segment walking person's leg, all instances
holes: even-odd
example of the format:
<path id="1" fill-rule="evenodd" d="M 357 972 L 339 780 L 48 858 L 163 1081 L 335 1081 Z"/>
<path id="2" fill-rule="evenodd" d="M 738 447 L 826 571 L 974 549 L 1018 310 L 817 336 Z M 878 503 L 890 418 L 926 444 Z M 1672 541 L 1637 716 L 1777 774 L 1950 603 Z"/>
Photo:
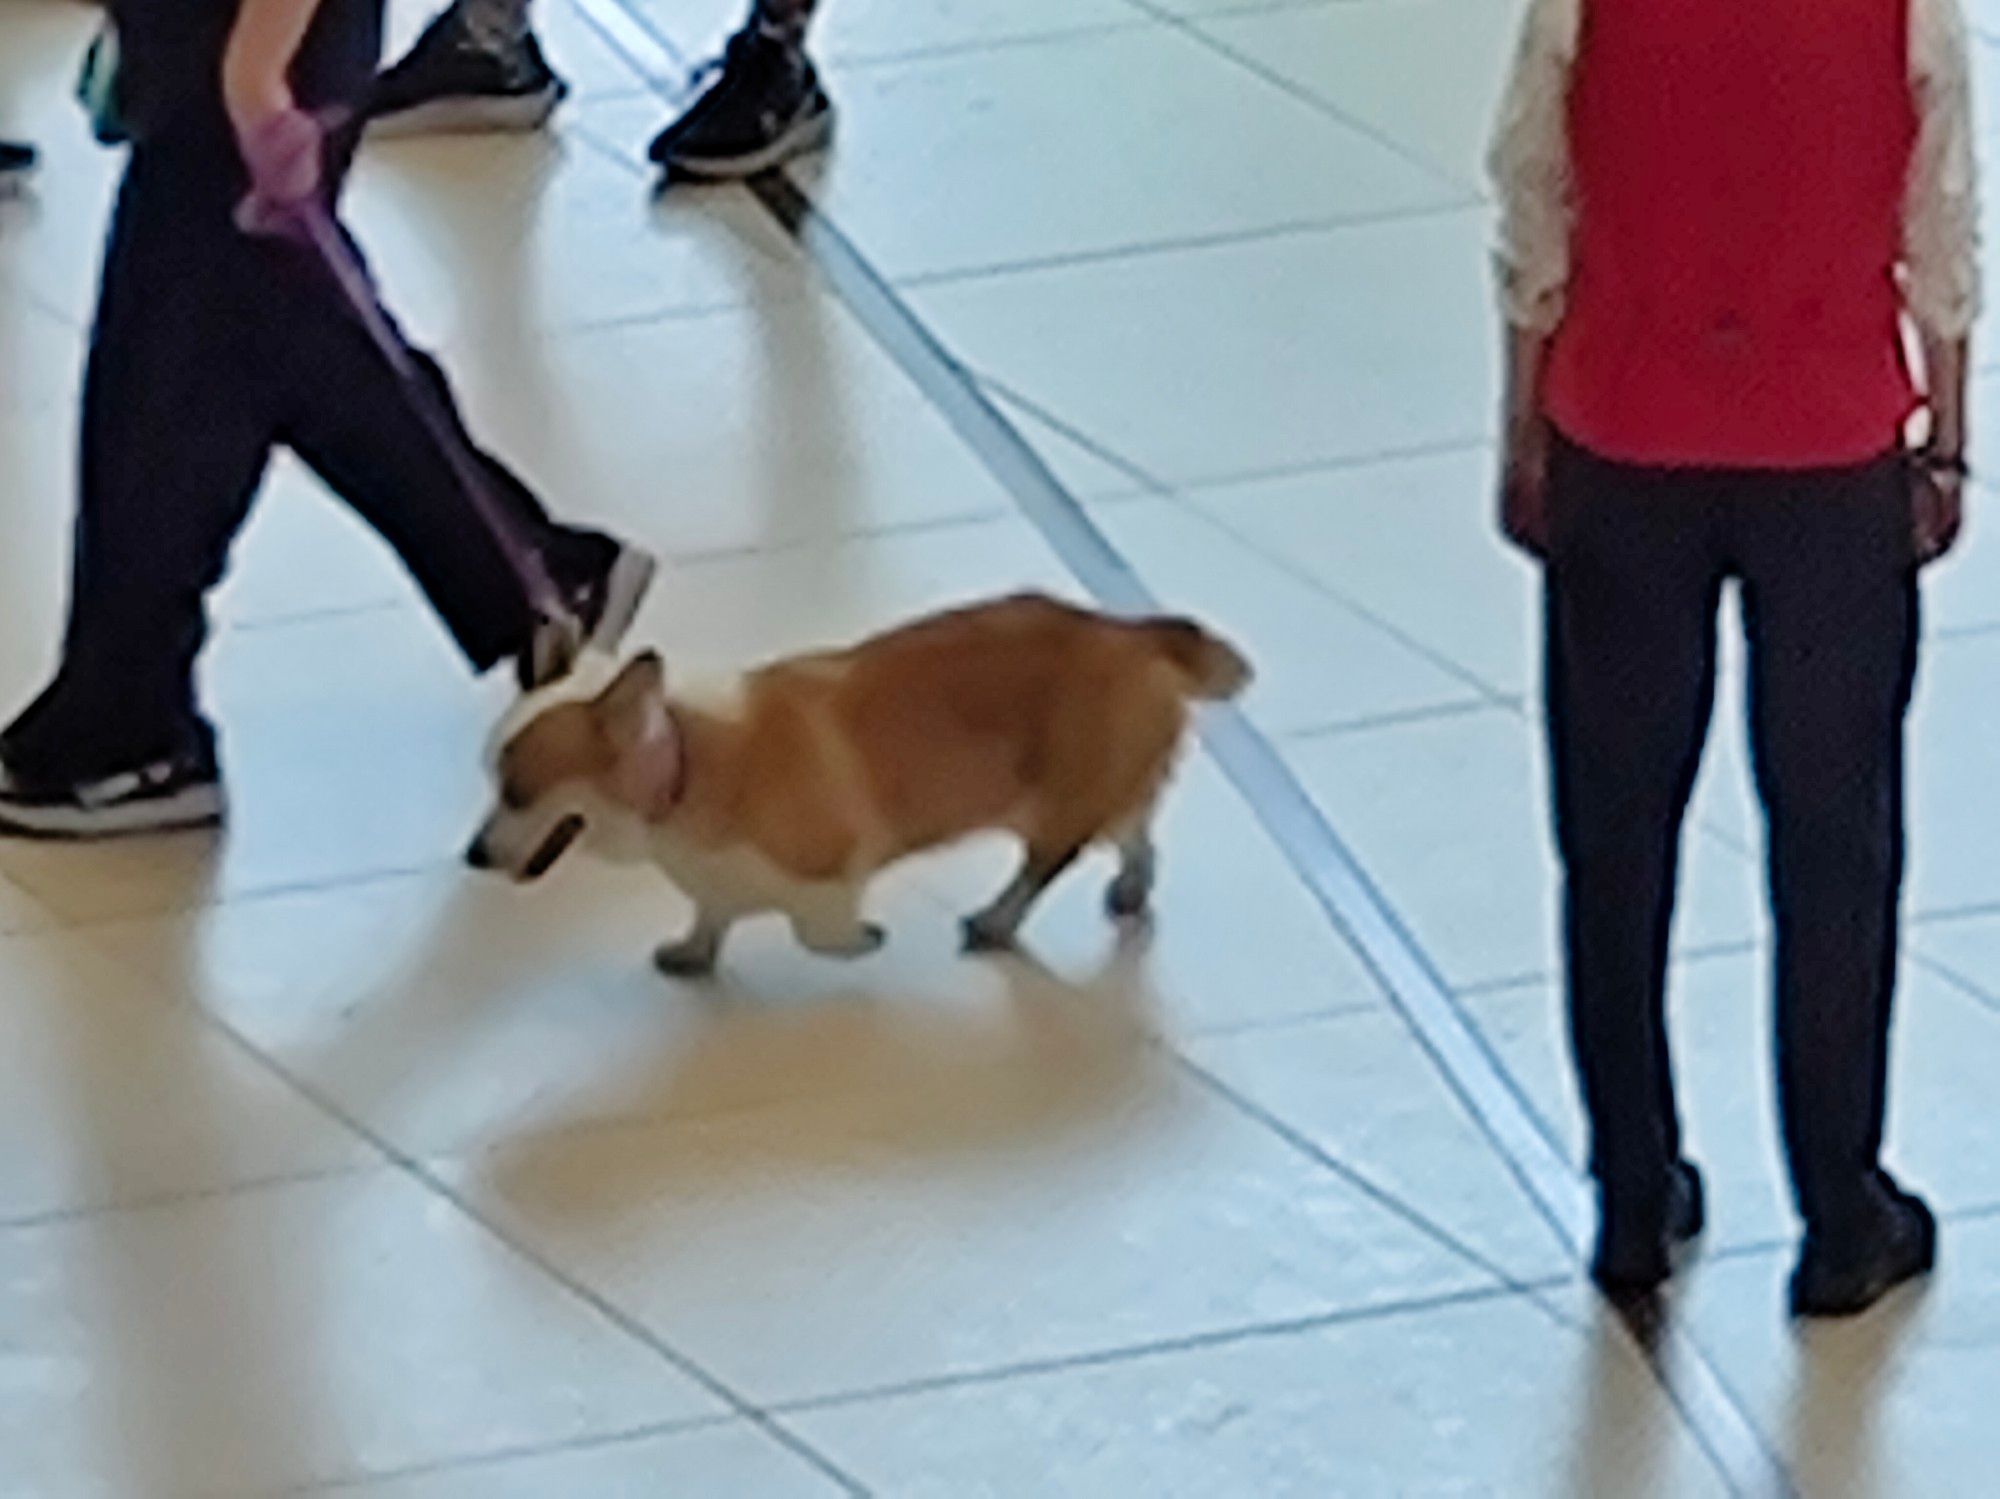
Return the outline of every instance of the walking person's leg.
<path id="1" fill-rule="evenodd" d="M 214 820 L 222 809 L 212 739 L 195 703 L 193 665 L 206 633 L 202 596 L 219 576 L 267 461 L 275 425 L 269 392 L 248 355 L 252 339 L 243 290 L 241 241 L 227 223 L 238 170 L 227 131 L 186 129 L 135 148 L 113 217 L 83 394 L 79 513 L 75 532 L 69 619 L 60 666 L 49 686 L 0 738 L 0 824 L 53 833 L 187 825 Z"/>
<path id="2" fill-rule="evenodd" d="M 1907 469 L 1899 457 L 1860 469 L 1770 481 L 1768 495 L 1743 501 L 1736 526 L 1743 561 L 1745 618 L 1751 646 L 1752 730 L 1757 779 L 1769 826 L 1771 896 L 1775 923 L 1778 1081 L 1783 1135 L 1807 1243 L 1793 1286 L 1795 1308 L 1806 1313 L 1854 1311 L 1931 1264 L 1936 1230 L 1922 1204 L 1899 1189 L 1881 1168 L 1904 847 L 1903 731 L 1916 663 L 1918 605 Z"/>
<path id="3" fill-rule="evenodd" d="M 1723 575 L 1709 523 L 1712 480 L 1626 468 L 1559 445 L 1552 463 L 1546 594 L 1548 730 L 1556 835 L 1564 873 L 1562 906 L 1570 1028 L 1602 1214 L 1593 1274 L 1608 1290 L 1649 1291 L 1670 1274 L 1673 1250 L 1702 1227 L 1700 1177 L 1683 1160 L 1665 1020 L 1666 969 L 1682 825 L 1713 707 L 1716 620 Z"/>
<path id="4" fill-rule="evenodd" d="M 650 158 L 670 174 L 708 180 L 748 177 L 823 147 L 831 138 L 834 120 L 833 106 L 805 49 L 816 0 L 755 0 L 750 16 L 711 69 L 709 83 L 682 114 L 661 131 L 650 146 Z"/>
<path id="5" fill-rule="evenodd" d="M 527 684 L 544 671 L 535 636 L 540 621 L 504 544 L 473 509 L 438 435 L 418 412 L 406 387 L 317 263 L 291 265 L 288 323 L 269 363 L 284 397 L 279 436 L 397 552 L 477 672 L 511 659 Z M 605 536 L 555 523 L 529 488 L 498 459 L 478 448 L 461 417 L 443 371 L 431 357 L 414 353 L 424 399 L 442 416 L 453 440 L 478 463 L 489 496 L 504 507 L 516 540 L 535 549 L 592 643 L 610 645 L 629 627 L 652 573 L 651 559 Z M 338 401 L 323 398 L 329 386 L 342 392 Z"/>
<path id="6" fill-rule="evenodd" d="M 602 534 L 557 524 L 527 486 L 496 458 L 480 449 L 465 426 L 443 371 L 431 357 L 411 348 L 415 384 L 406 383 L 318 254 L 294 243 L 266 241 L 247 245 L 263 259 L 260 360 L 279 412 L 278 435 L 391 546 L 429 599 L 476 672 L 510 660 L 527 686 L 568 665 L 555 652 L 550 625 L 575 624 L 589 647 L 614 648 L 631 624 L 654 571 L 653 559 Z M 538 613 L 514 549 L 533 550 L 559 592 L 568 620 L 551 622 Z M 498 537 L 472 497 L 446 443 L 475 464 L 487 500 L 499 505 L 511 535 Z M 335 206 L 357 141 L 352 129 L 328 149 L 327 196 Z M 342 229 L 341 244 L 359 266 L 362 254 Z"/>
<path id="7" fill-rule="evenodd" d="M 568 93 L 567 86 L 552 68 L 532 28 L 531 0 L 455 0 L 433 20 L 409 51 L 377 79 L 369 104 L 372 129 L 385 134 L 454 133 L 533 130 L 543 125 Z"/>
<path id="8" fill-rule="evenodd" d="M 230 127 L 211 104 L 137 147 L 115 224 L 86 397 L 85 454 L 71 618 L 62 664 L 51 687 L 0 738 L 0 830 L 80 836 L 149 831 L 216 820 L 222 807 L 212 738 L 194 700 L 193 663 L 205 639 L 204 595 L 220 578 L 274 441 L 290 440 L 396 548 L 478 669 L 512 657 L 530 680 L 552 660 L 549 630 L 383 353 L 373 345 L 324 266 L 301 244 L 244 236 L 234 218 L 249 181 Z M 630 622 L 651 573 L 651 560 L 604 537 L 556 526 L 519 481 L 483 455 L 479 460 L 563 594 L 562 605 L 596 645 L 610 647 Z M 327 47 L 323 102 L 367 81 L 370 12 L 356 6 L 354 47 Z M 452 433 L 465 437 L 439 372 L 423 363 Z M 349 150 L 334 148 L 326 171 L 334 194 Z"/>

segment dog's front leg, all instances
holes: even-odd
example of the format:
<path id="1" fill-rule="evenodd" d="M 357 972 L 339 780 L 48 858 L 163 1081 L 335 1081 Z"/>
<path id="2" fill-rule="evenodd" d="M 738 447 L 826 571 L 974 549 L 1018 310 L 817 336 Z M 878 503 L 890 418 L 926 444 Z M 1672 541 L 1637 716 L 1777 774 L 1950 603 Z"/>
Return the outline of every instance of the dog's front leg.
<path id="1" fill-rule="evenodd" d="M 807 950 L 827 957 L 856 958 L 871 955 L 885 946 L 886 934 L 881 926 L 865 921 L 860 914 L 860 890 L 850 887 L 815 889 L 789 912 L 795 936 Z"/>
<path id="2" fill-rule="evenodd" d="M 692 931 L 680 941 L 664 945 L 655 952 L 654 961 L 657 970 L 670 977 L 697 978 L 712 974 L 717 964 L 724 939 L 729 929 L 730 922 L 707 911 L 698 911 Z"/>
<path id="3" fill-rule="evenodd" d="M 1014 947 L 1022 923 L 1039 896 L 1082 854 L 1080 842 L 1048 847 L 1030 846 L 1018 875 L 991 905 L 967 918 L 963 928 L 966 952 L 1001 952 Z"/>

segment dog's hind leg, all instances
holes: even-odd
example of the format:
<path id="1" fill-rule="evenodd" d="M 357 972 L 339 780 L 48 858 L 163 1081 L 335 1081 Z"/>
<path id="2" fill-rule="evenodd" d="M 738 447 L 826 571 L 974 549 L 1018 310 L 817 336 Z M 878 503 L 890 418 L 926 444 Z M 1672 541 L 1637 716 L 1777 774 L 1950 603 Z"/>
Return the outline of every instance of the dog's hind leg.
<path id="1" fill-rule="evenodd" d="M 1112 918 L 1123 921 L 1137 920 L 1147 915 L 1156 881 L 1157 867 L 1156 847 L 1148 825 L 1141 821 L 1116 840 L 1121 860 L 1119 870 L 1107 890 L 1106 907 Z"/>
<path id="2" fill-rule="evenodd" d="M 1020 872 L 991 905 L 967 918 L 964 924 L 964 947 L 969 952 L 1004 951 L 1014 946 L 1023 920 L 1046 889 L 1070 867 L 1081 853 L 1085 844 L 1077 840 L 1055 845 L 1030 844 Z"/>
<path id="3" fill-rule="evenodd" d="M 731 922 L 707 912 L 697 912 L 695 923 L 688 935 L 681 940 L 661 946 L 654 955 L 654 966 L 665 976 L 681 978 L 699 978 L 713 974 Z"/>

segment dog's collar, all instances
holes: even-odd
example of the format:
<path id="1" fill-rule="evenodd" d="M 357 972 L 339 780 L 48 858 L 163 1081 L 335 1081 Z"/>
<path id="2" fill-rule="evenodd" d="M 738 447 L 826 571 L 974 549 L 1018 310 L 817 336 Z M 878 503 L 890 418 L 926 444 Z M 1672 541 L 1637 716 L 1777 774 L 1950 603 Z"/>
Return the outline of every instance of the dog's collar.
<path id="1" fill-rule="evenodd" d="M 691 743 L 686 731 L 684 721 L 670 698 L 665 705 L 666 719 L 679 747 L 672 784 L 667 799 L 667 805 L 670 812 L 679 808 L 684 799 L 688 783 Z"/>

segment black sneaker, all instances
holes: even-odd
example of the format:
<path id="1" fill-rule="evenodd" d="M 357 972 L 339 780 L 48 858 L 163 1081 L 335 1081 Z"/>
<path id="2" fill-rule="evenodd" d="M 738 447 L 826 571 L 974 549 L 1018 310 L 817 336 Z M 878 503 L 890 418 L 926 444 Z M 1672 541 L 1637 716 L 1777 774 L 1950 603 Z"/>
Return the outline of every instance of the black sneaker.
<path id="1" fill-rule="evenodd" d="M 1705 1190 L 1698 1168 L 1685 1160 L 1677 1162 L 1671 1172 L 1664 1202 L 1636 1208 L 1618 1207 L 1606 1200 L 1590 1278 L 1609 1295 L 1623 1297 L 1650 1295 L 1673 1275 L 1679 1256 L 1705 1229 Z"/>
<path id="2" fill-rule="evenodd" d="M 38 154 L 34 147 L 21 142 L 0 139 L 0 192 L 4 192 L 24 180 L 37 166 Z"/>
<path id="3" fill-rule="evenodd" d="M 1850 1317 L 1866 1311 L 1892 1291 L 1931 1272 L 1936 1262 L 1938 1231 L 1935 1216 L 1921 1199 L 1903 1190 L 1885 1177 L 1882 1182 L 1885 1195 L 1880 1223 L 1872 1234 L 1842 1243 L 1808 1235 L 1790 1283 L 1790 1302 L 1793 1315 L 1800 1318 Z"/>
<path id="4" fill-rule="evenodd" d="M 214 827 L 223 821 L 225 806 L 218 769 L 212 754 L 192 754 L 153 762 L 124 772 L 93 779 L 63 783 L 25 780 L 0 764 L 0 835 L 70 840 L 90 840 Z"/>
<path id="5" fill-rule="evenodd" d="M 713 79 L 689 107 L 653 140 L 648 156 L 670 175 L 710 180 L 750 177 L 825 146 L 832 135 L 834 111 L 811 62 L 799 47 L 752 27 L 738 33 L 730 42 L 721 61 L 708 67 Z"/>
<path id="6" fill-rule="evenodd" d="M 528 650 L 516 661 L 518 679 L 523 690 L 532 690 L 568 675 L 584 652 L 612 654 L 622 645 L 657 574 L 657 560 L 643 551 L 598 535 L 579 535 L 579 548 L 595 555 L 565 579 L 563 562 L 557 561 L 558 580 L 572 613 L 566 619 L 545 621 L 536 630 Z"/>
<path id="7" fill-rule="evenodd" d="M 432 22 L 406 56 L 378 77 L 367 107 L 371 132 L 385 136 L 502 131 L 528 131 L 541 128 L 568 93 L 567 86 L 550 66 L 532 33 L 515 42 L 493 47 L 469 35 L 455 4 Z"/>

